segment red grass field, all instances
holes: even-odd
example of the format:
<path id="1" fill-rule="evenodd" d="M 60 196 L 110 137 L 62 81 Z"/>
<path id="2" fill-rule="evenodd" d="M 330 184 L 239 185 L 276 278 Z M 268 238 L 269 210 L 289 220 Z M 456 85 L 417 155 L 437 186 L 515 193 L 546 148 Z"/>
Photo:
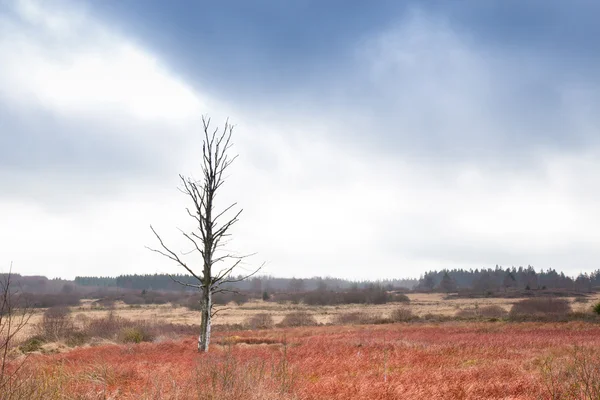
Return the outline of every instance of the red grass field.
<path id="1" fill-rule="evenodd" d="M 525 323 L 448 323 L 436 325 L 404 324 L 373 326 L 339 326 L 230 333 L 215 333 L 209 354 L 198 354 L 195 349 L 195 338 L 187 338 L 181 341 L 120 346 L 115 345 L 76 349 L 67 353 L 34 357 L 28 361 L 34 365 L 37 376 L 75 398 L 230 399 L 548 399 L 539 368 L 548 356 L 563 357 L 576 345 L 591 348 L 600 346 L 600 327 L 583 323 L 565 323 L 559 324 Z"/>

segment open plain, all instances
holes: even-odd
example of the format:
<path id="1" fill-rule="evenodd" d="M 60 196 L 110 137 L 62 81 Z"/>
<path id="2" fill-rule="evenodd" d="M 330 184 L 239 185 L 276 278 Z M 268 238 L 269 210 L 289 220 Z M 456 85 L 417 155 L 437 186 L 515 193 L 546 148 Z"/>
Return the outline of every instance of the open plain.
<path id="1" fill-rule="evenodd" d="M 592 371 L 588 382 L 600 388 L 599 365 L 600 325 L 593 322 L 513 322 L 503 318 L 443 319 L 437 322 L 431 315 L 451 317 L 461 310 L 471 310 L 491 305 L 497 305 L 508 310 L 517 299 L 446 299 L 440 294 L 409 294 L 411 304 L 322 306 L 316 307 L 255 301 L 238 306 L 232 305 L 216 317 L 211 349 L 207 354 L 196 352 L 196 338 L 192 334 L 156 336 L 150 342 L 124 344 L 105 340 L 74 346 L 59 342 L 46 344 L 38 350 L 17 358 L 14 363 L 24 362 L 23 393 L 34 399 L 394 399 L 586 399 L 577 377 L 577 369 L 582 365 Z M 83 304 L 70 309 L 74 321 L 106 318 L 109 313 L 131 320 L 191 325 L 198 325 L 199 313 L 168 305 L 131 307 L 119 303 L 109 310 Z M 335 316 L 356 313 L 386 318 L 397 308 L 408 309 L 419 318 L 411 322 L 342 325 Z M 276 326 L 289 314 L 298 311 L 312 314 L 318 325 L 298 327 Z M 276 325 L 269 329 L 249 329 L 239 326 L 258 314 L 270 314 Z M 597 299 L 595 294 L 585 301 L 570 299 L 574 312 L 588 312 Z M 33 332 L 42 319 L 40 312 L 31 319 L 28 329 Z"/>
<path id="2" fill-rule="evenodd" d="M 56 386 L 56 398 L 191 399 L 274 399 L 278 398 L 309 399 L 551 399 L 543 366 L 550 359 L 565 364 L 576 346 L 596 350 L 600 345 L 600 327 L 583 323 L 547 324 L 533 323 L 468 323 L 402 324 L 366 326 L 335 326 L 215 333 L 215 344 L 207 354 L 196 353 L 194 337 L 162 342 L 131 345 L 107 345 L 78 349 L 63 353 L 32 356 L 30 362 L 38 372 L 42 370 L 46 386 Z"/>

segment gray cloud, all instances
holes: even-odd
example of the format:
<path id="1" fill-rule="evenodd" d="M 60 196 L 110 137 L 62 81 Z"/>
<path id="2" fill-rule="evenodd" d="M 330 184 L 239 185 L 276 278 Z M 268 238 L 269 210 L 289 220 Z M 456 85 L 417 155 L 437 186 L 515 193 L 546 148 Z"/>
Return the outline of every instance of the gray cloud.
<path id="1" fill-rule="evenodd" d="M 0 182 L 5 189 L 0 197 L 1 241 L 8 244 L 0 257 L 20 261 L 23 273 L 52 267 L 55 275 L 172 271 L 173 267 L 145 252 L 144 246 L 153 242 L 146 225 L 153 223 L 175 247 L 186 248 L 175 227 L 189 227 L 184 208 L 186 201 L 175 189 L 178 173 L 197 174 L 199 114 L 209 112 L 220 125 L 228 114 L 237 125 L 235 151 L 240 154 L 220 199 L 222 206 L 237 200 L 245 210 L 232 246 L 241 252 L 259 252 L 259 259 L 269 261 L 268 273 L 290 276 L 333 275 L 360 278 L 416 276 L 430 268 L 533 264 L 537 267 L 555 267 L 573 273 L 594 268 L 600 238 L 595 229 L 600 219 L 596 204 L 600 197 L 597 134 L 597 79 L 589 74 L 574 74 L 569 64 L 548 63 L 544 55 L 486 46 L 452 21 L 427 12 L 408 14 L 394 24 L 355 43 L 350 65 L 274 92 L 267 88 L 251 100 L 228 89 L 209 97 L 193 82 L 182 81 L 169 67 L 171 60 L 157 56 L 78 8 L 44 8 L 38 3 L 22 2 L 32 7 L 14 12 L 24 23 L 0 21 L 0 32 L 10 32 L 10 40 L 0 38 L 0 124 Z M 35 254 L 30 251 L 31 240 L 39 244 Z"/>

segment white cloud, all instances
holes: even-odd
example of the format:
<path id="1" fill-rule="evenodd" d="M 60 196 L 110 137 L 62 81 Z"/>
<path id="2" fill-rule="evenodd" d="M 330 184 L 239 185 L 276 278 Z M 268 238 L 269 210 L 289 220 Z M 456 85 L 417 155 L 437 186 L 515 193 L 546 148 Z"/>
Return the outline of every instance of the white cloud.
<path id="1" fill-rule="evenodd" d="M 43 3 L 23 0 L 16 3 L 18 15 L 23 19 L 17 24 L 5 20 L 0 25 L 0 85 L 8 89 L 3 94 L 11 100 L 29 104 L 36 100 L 41 106 L 66 117 L 74 114 L 115 115 L 123 114 L 144 120 L 167 120 L 174 121 L 195 117 L 206 104 L 206 100 L 201 98 L 188 86 L 172 76 L 156 59 L 125 38 L 116 36 L 81 11 L 75 10 L 66 14 L 42 7 Z"/>
<path id="2" fill-rule="evenodd" d="M 139 151 L 169 153 L 158 161 L 162 173 L 131 174 L 122 179 L 90 172 L 84 190 L 68 180 L 71 172 L 62 170 L 41 174 L 10 170 L 0 171 L 14 183 L 27 180 L 31 188 L 26 197 L 0 197 L 0 260 L 14 260 L 16 271 L 61 276 L 178 271 L 164 260 L 143 248 L 155 244 L 148 226 L 151 222 L 175 248 L 187 249 L 176 228 L 190 226 L 184 210 L 186 200 L 176 189 L 178 172 L 197 174 L 197 157 L 200 147 L 198 117 L 207 111 L 219 125 L 228 113 L 237 126 L 235 151 L 240 153 L 219 201 L 224 206 L 235 200 L 245 209 L 230 247 L 242 253 L 258 251 L 252 262 L 268 261 L 266 273 L 288 276 L 328 275 L 361 278 L 416 276 L 430 268 L 533 264 L 537 267 L 555 267 L 571 273 L 594 269 L 598 258 L 600 213 L 595 206 L 600 199 L 598 148 L 565 150 L 528 141 L 526 162 L 517 162 L 507 151 L 505 131 L 520 126 L 522 115 L 506 105 L 513 90 L 509 76 L 498 79 L 497 68 L 515 66 L 491 50 L 482 52 L 446 24 L 416 14 L 392 30 L 364 43 L 357 69 L 362 72 L 339 85 L 362 84 L 372 103 L 364 109 L 326 94 L 318 102 L 323 110 L 309 115 L 299 105 L 293 108 L 274 103 L 272 112 L 256 112 L 252 105 L 237 103 L 235 98 L 208 98 L 171 73 L 162 61 L 131 41 L 116 34 L 82 10 L 43 8 L 39 2 L 18 2 L 21 21 L 0 20 L 0 101 L 24 113 L 41 108 L 58 119 L 78 126 L 93 125 L 95 129 L 67 135 L 98 135 L 105 130 L 110 143 L 139 143 Z M 589 130 L 595 123 L 585 106 L 593 102 L 585 88 L 574 90 L 571 85 L 560 113 L 568 115 L 560 121 L 577 132 Z M 65 208 L 45 208 L 44 196 L 54 191 Z M 338 96 L 348 96 L 348 92 L 336 89 Z"/>

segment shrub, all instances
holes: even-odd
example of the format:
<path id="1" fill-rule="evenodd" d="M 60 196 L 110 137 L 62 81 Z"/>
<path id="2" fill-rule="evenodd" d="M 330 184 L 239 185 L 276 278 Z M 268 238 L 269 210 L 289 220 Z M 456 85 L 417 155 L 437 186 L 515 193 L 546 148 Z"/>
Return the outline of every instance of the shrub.
<path id="1" fill-rule="evenodd" d="M 459 310 L 455 313 L 455 316 L 461 318 L 481 318 L 479 317 L 488 318 L 503 318 L 507 316 L 508 312 L 500 306 L 496 305 L 488 305 L 490 306 L 478 307 L 469 309 L 465 309 Z"/>
<path id="2" fill-rule="evenodd" d="M 394 293 L 389 296 L 389 301 L 394 302 L 406 303 L 410 303 L 410 299 L 406 294 L 400 293 Z"/>
<path id="3" fill-rule="evenodd" d="M 85 331 L 89 333 L 91 336 L 103 338 L 107 339 L 109 338 L 113 338 L 120 329 L 123 328 L 126 323 L 125 319 L 117 316 L 111 311 L 106 317 L 102 318 L 95 319 L 91 319 L 85 327 Z"/>
<path id="4" fill-rule="evenodd" d="M 226 305 L 232 302 L 238 305 L 242 305 L 248 301 L 248 297 L 246 294 L 235 292 L 224 292 L 218 293 L 213 295 L 212 298 L 213 304 L 220 305 Z"/>
<path id="5" fill-rule="evenodd" d="M 461 309 L 456 311 L 455 316 L 455 317 L 462 318 L 476 318 L 478 315 L 478 310 L 474 308 L 470 308 L 466 309 Z"/>
<path id="6" fill-rule="evenodd" d="M 531 298 L 518 301 L 513 306 L 509 314 L 511 318 L 523 316 L 564 316 L 571 312 L 571 307 L 569 301 L 565 299 L 561 299 L 546 297 L 547 298 L 542 297 L 538 298 Z"/>
<path id="7" fill-rule="evenodd" d="M 395 294 L 389 294 L 383 287 L 376 285 L 371 285 L 362 289 L 357 288 L 343 292 L 339 292 L 323 290 L 317 290 L 305 293 L 278 294 L 277 297 L 278 302 L 291 301 L 294 305 L 301 301 L 308 305 L 328 305 L 351 304 L 384 304 L 389 301 L 404 302 L 408 302 L 411 300 L 404 294 L 399 293 Z"/>
<path id="8" fill-rule="evenodd" d="M 416 318 L 413 314 L 411 310 L 407 308 L 398 308 L 394 310 L 393 310 L 391 314 L 391 320 L 394 322 L 406 322 L 412 320 Z"/>
<path id="9" fill-rule="evenodd" d="M 377 317 L 372 316 L 364 312 L 352 312 L 337 314 L 334 318 L 334 323 L 342 325 L 359 324 L 370 324 L 374 323 L 377 319 Z"/>
<path id="10" fill-rule="evenodd" d="M 292 312 L 287 314 L 279 325 L 283 327 L 290 327 L 309 326 L 313 326 L 318 325 L 313 315 L 300 311 Z"/>
<path id="11" fill-rule="evenodd" d="M 320 290 L 309 292 L 304 295 L 303 302 L 308 305 L 334 305 L 340 303 L 340 297 L 337 293 L 330 291 Z"/>
<path id="12" fill-rule="evenodd" d="M 269 329 L 273 328 L 274 324 L 273 318 L 270 314 L 264 313 L 260 313 L 247 318 L 245 323 L 249 328 L 253 330 L 260 329 Z"/>
<path id="13" fill-rule="evenodd" d="M 69 309 L 65 307 L 51 307 L 44 312 L 41 322 L 34 328 L 37 334 L 51 340 L 59 340 L 67 336 L 74 331 L 73 321 L 72 320 Z"/>
<path id="14" fill-rule="evenodd" d="M 375 285 L 366 289 L 365 288 L 366 296 L 366 304 L 386 304 L 388 300 L 388 294 L 386 290 L 382 287 Z"/>
<path id="15" fill-rule="evenodd" d="M 94 307 L 113 308 L 114 308 L 115 304 L 115 299 L 111 298 L 103 298 L 93 302 L 92 304 Z"/>
<path id="16" fill-rule="evenodd" d="M 427 313 L 421 317 L 422 320 L 430 322 L 442 322 L 451 321 L 453 317 L 441 314 Z"/>
<path id="17" fill-rule="evenodd" d="M 226 305 L 232 302 L 238 305 L 241 305 L 247 302 L 249 299 L 248 295 L 243 293 L 229 292 L 224 292 L 212 295 L 212 300 L 213 304 L 218 305 Z M 189 296 L 184 300 L 182 305 L 185 305 L 189 310 L 196 311 L 201 311 L 201 294 L 196 293 L 196 294 Z"/>
<path id="18" fill-rule="evenodd" d="M 48 293 L 44 294 L 28 293 L 27 295 L 28 303 L 32 306 L 38 308 L 50 308 L 57 307 L 74 306 L 79 305 L 81 294 L 75 293 L 64 293 L 50 294 Z"/>
<path id="19" fill-rule="evenodd" d="M 73 321 L 75 326 L 81 329 L 85 328 L 88 324 L 91 319 L 89 316 L 83 313 L 79 313 L 74 316 Z"/>
<path id="20" fill-rule="evenodd" d="M 597 349 L 591 348 L 575 347 L 566 360 L 557 360 L 551 357 L 548 358 L 541 364 L 542 382 L 549 399 L 566 399 L 589 400 L 596 400 L 600 398 L 600 355 Z"/>
<path id="21" fill-rule="evenodd" d="M 90 338 L 90 336 L 86 333 L 82 331 L 74 331 L 67 337 L 65 341 L 68 346 L 71 347 L 76 347 L 84 345 Z"/>
<path id="22" fill-rule="evenodd" d="M 40 336 L 34 336 L 29 338 L 23 343 L 19 346 L 19 350 L 24 353 L 28 353 L 37 351 L 41 350 L 42 346 L 46 341 L 44 337 Z"/>
<path id="23" fill-rule="evenodd" d="M 600 302 L 598 303 L 596 303 L 593 307 L 593 312 L 600 315 Z"/>
<path id="24" fill-rule="evenodd" d="M 135 343 L 148 342 L 153 340 L 153 338 L 149 331 L 142 327 L 138 326 L 136 327 L 128 327 L 121 329 L 118 336 L 119 340 L 124 343 Z"/>
<path id="25" fill-rule="evenodd" d="M 502 318 L 507 317 L 508 313 L 505 309 L 500 306 L 496 305 L 490 305 L 488 306 L 480 307 L 478 310 L 480 316 L 488 318 Z"/>
<path id="26" fill-rule="evenodd" d="M 303 294 L 301 293 L 278 293 L 272 296 L 272 298 L 279 304 L 283 304 L 289 302 L 293 304 L 299 304 L 303 299 Z"/>
<path id="27" fill-rule="evenodd" d="M 130 343 L 137 343 L 141 341 L 150 341 L 162 335 L 187 335 L 194 334 L 199 331 L 199 326 L 168 323 L 161 323 L 156 321 L 140 320 L 131 320 L 117 316 L 111 311 L 106 317 L 90 320 L 82 331 L 87 338 L 96 337 Z"/>
<path id="28" fill-rule="evenodd" d="M 140 295 L 132 293 L 127 293 L 123 295 L 122 300 L 125 304 L 130 305 L 137 305 L 146 304 L 146 302 L 145 298 Z"/>
<path id="29" fill-rule="evenodd" d="M 194 311 L 201 311 L 201 297 L 198 293 L 188 297 L 184 303 L 184 304 L 189 310 Z"/>

